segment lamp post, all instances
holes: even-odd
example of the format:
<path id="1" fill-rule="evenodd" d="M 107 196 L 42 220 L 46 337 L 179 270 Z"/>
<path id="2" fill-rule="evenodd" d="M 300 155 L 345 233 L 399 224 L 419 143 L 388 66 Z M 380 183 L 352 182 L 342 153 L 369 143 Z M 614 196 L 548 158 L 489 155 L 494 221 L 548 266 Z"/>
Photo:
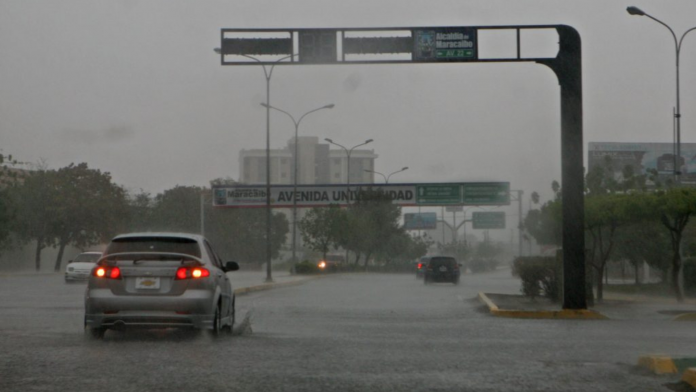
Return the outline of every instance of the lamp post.
<path id="1" fill-rule="evenodd" d="M 351 200 L 350 193 L 350 157 L 354 149 L 361 146 L 371 143 L 374 139 L 369 139 L 364 142 L 353 147 L 349 149 L 342 145 L 335 142 L 332 139 L 326 138 L 324 140 L 345 150 L 347 155 L 347 188 L 348 192 L 347 199 L 347 203 L 350 204 L 350 198 Z"/>
<path id="2" fill-rule="evenodd" d="M 299 164 L 298 155 L 298 137 L 299 125 L 306 116 L 314 112 L 324 109 L 331 109 L 336 105 L 330 104 L 315 109 L 305 113 L 297 120 L 289 113 L 283 110 L 267 104 L 263 103 L 261 105 L 269 109 L 273 109 L 285 114 L 292 120 L 295 126 L 294 153 L 294 176 L 293 199 L 293 224 L 292 247 L 292 258 L 293 262 L 296 262 L 296 247 L 297 215 L 297 200 L 298 168 Z"/>
<path id="3" fill-rule="evenodd" d="M 267 283 L 273 282 L 271 264 L 271 227 L 272 215 L 271 211 L 270 158 L 270 82 L 273 72 L 275 66 L 282 61 L 293 57 L 295 54 L 280 58 L 271 65 L 270 69 L 267 69 L 265 64 L 257 58 L 247 55 L 239 55 L 248 58 L 261 64 L 265 76 L 266 82 L 266 113 L 266 281 Z M 223 56 L 221 48 L 215 48 L 214 52 Z"/>
<path id="4" fill-rule="evenodd" d="M 674 113 L 674 116 L 676 124 L 676 153 L 674 159 L 674 174 L 676 183 L 680 184 L 681 167 L 678 165 L 681 158 L 681 138 L 680 125 L 681 121 L 680 102 L 680 53 L 683 40 L 688 33 L 696 29 L 696 26 L 689 29 L 682 34 L 681 38 L 677 39 L 676 35 L 672 28 L 665 23 L 634 6 L 627 7 L 627 11 L 630 15 L 641 16 L 646 16 L 651 19 L 664 26 L 669 30 L 673 37 L 675 46 L 676 60 L 676 109 Z"/>
<path id="5" fill-rule="evenodd" d="M 382 173 L 375 171 L 367 169 L 364 170 L 365 172 L 377 174 L 381 175 L 384 179 L 385 180 L 385 184 L 388 184 L 389 182 L 390 177 L 395 174 L 408 170 L 408 167 L 403 167 L 402 169 L 395 171 L 386 176 Z"/>

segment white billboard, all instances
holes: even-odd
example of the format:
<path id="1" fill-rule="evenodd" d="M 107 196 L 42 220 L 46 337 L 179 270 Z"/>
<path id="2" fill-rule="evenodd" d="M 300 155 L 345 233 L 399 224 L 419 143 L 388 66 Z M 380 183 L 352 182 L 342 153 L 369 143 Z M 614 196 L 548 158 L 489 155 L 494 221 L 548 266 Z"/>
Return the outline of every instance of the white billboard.
<path id="1" fill-rule="evenodd" d="M 608 162 L 615 178 L 620 179 L 625 166 L 630 166 L 636 175 L 643 175 L 651 171 L 656 171 L 661 181 L 673 178 L 674 174 L 675 162 L 681 173 L 681 183 L 687 185 L 696 185 L 696 143 L 681 143 L 681 156 L 675 160 L 675 145 L 671 143 L 631 143 L 609 142 L 590 142 L 588 148 L 588 170 L 592 170 L 596 166 L 606 166 Z"/>

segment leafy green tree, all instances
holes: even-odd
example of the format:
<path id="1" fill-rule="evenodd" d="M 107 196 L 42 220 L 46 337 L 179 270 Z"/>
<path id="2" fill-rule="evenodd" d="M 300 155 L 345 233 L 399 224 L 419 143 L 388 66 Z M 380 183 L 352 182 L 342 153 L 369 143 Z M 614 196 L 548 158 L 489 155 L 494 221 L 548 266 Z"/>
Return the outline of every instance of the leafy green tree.
<path id="1" fill-rule="evenodd" d="M 36 242 L 35 253 L 35 269 L 39 272 L 41 265 L 41 254 L 43 249 L 54 244 L 56 236 L 56 228 L 58 224 L 58 217 L 57 204 L 58 176 L 55 170 L 42 170 L 30 172 L 23 180 L 8 189 L 9 195 L 16 209 L 16 215 L 21 218 L 16 221 L 13 230 L 20 242 L 26 243 L 32 240 Z"/>
<path id="2" fill-rule="evenodd" d="M 214 246 L 217 252 L 226 260 L 232 260 L 246 262 L 264 263 L 266 258 L 266 214 L 263 209 L 251 208 L 214 208 L 207 202 L 206 207 L 206 224 L 205 231 L 206 236 Z M 279 258 L 281 246 L 286 242 L 289 231 L 289 223 L 285 215 L 281 213 L 272 213 L 271 224 L 271 258 Z"/>
<path id="3" fill-rule="evenodd" d="M 52 209 L 52 228 L 58 250 L 54 270 L 59 272 L 66 245 L 71 245 L 83 249 L 89 246 L 105 242 L 122 230 L 126 215 L 126 193 L 123 188 L 113 183 L 110 173 L 94 169 L 90 169 L 86 163 L 72 164 L 55 172 L 54 193 Z"/>
<path id="4" fill-rule="evenodd" d="M 155 196 L 151 219 L 151 229 L 158 231 L 196 233 L 200 231 L 200 199 L 204 189 L 200 187 L 192 186 L 177 186 Z"/>
<path id="5" fill-rule="evenodd" d="M 153 217 L 154 201 L 150 194 L 141 189 L 139 193 L 130 195 L 128 197 L 128 204 L 127 223 L 124 230 L 128 232 L 136 232 L 152 230 L 151 224 Z"/>
<path id="6" fill-rule="evenodd" d="M 0 189 L 0 250 L 5 248 L 11 233 L 15 217 L 14 213 L 15 209 L 9 196 L 7 190 Z"/>
<path id="7" fill-rule="evenodd" d="M 588 250 L 586 260 L 594 270 L 596 278 L 597 290 L 597 300 L 601 301 L 603 297 L 603 278 L 606 265 L 611 257 L 617 237 L 617 231 L 620 227 L 625 226 L 640 219 L 638 210 L 634 207 L 636 195 L 600 194 L 593 196 L 586 196 L 585 201 L 585 226 Z"/>
<path id="8" fill-rule="evenodd" d="M 683 302 L 684 298 L 683 287 L 680 286 L 679 277 L 682 266 L 681 251 L 680 252 L 684 229 L 689 221 L 690 217 L 696 212 L 696 189 L 688 188 L 672 188 L 656 194 L 656 202 L 662 224 L 666 227 L 670 235 L 672 252 L 671 281 L 676 298 L 679 302 Z"/>
<path id="9" fill-rule="evenodd" d="M 302 237 L 305 246 L 322 254 L 322 259 L 325 259 L 328 252 L 331 248 L 337 249 L 339 245 L 341 230 L 346 220 L 346 213 L 337 205 L 330 205 L 332 206 L 311 209 L 302 219 L 298 224 Z"/>
<path id="10" fill-rule="evenodd" d="M 385 247 L 393 235 L 398 235 L 401 231 L 399 220 L 401 213 L 401 208 L 393 204 L 389 196 L 381 190 L 364 190 L 359 193 L 355 202 L 349 206 L 345 226 L 341 236 L 341 245 L 356 254 L 355 264 L 359 263 L 360 255 L 365 255 L 365 268 L 371 257 Z"/>
<path id="11" fill-rule="evenodd" d="M 427 235 L 419 236 L 411 236 L 403 230 L 391 236 L 387 244 L 377 252 L 379 259 L 384 261 L 386 266 L 398 263 L 405 264 L 410 264 L 410 262 L 426 255 L 433 242 Z"/>
<path id="12" fill-rule="evenodd" d="M 647 263 L 651 267 L 662 272 L 663 276 L 666 276 L 671 264 L 671 257 L 665 250 L 671 247 L 670 238 L 667 231 L 664 228 L 661 223 L 653 220 L 647 220 L 643 222 L 630 224 L 623 228 L 619 229 L 615 244 L 615 250 L 611 260 L 628 260 L 634 268 L 635 278 L 635 283 L 640 284 L 639 268 L 643 263 Z"/>

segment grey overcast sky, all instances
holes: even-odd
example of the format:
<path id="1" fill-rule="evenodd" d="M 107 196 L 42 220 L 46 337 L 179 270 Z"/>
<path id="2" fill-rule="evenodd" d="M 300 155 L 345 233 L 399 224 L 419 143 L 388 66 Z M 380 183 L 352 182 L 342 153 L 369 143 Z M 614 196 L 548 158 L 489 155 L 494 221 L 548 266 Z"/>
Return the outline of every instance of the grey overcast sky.
<path id="1" fill-rule="evenodd" d="M 176 185 L 206 185 L 213 177 L 239 177 L 238 150 L 265 146 L 265 81 L 259 67 L 222 67 L 212 49 L 219 46 L 220 28 L 394 27 L 529 24 L 569 24 L 579 31 L 583 40 L 584 141 L 672 142 L 672 108 L 675 104 L 674 46 L 668 30 L 647 18 L 627 15 L 626 6 L 635 5 L 672 26 L 679 34 L 696 25 L 696 0 L 623 1 L 503 0 L 458 1 L 362 0 L 231 0 L 227 1 L 139 0 L 0 0 L 0 149 L 28 162 L 44 159 L 52 169 L 83 161 L 95 168 L 111 172 L 115 181 L 132 191 L 160 192 Z M 300 134 L 331 138 L 348 146 L 373 137 L 377 170 L 387 173 L 408 165 L 411 169 L 392 178 L 399 182 L 471 181 L 476 180 L 510 181 L 513 189 L 536 190 L 548 199 L 551 180 L 560 180 L 560 133 L 559 90 L 554 74 L 544 66 L 528 63 L 509 64 L 277 66 L 272 82 L 272 105 L 300 114 L 328 103 L 336 104 L 335 110 L 318 112 L 304 121 Z M 696 31 L 685 39 L 682 55 L 683 142 L 696 142 Z M 272 116 L 271 147 L 284 147 L 295 128 L 281 113 Z M 498 50 L 495 39 L 489 50 Z"/>

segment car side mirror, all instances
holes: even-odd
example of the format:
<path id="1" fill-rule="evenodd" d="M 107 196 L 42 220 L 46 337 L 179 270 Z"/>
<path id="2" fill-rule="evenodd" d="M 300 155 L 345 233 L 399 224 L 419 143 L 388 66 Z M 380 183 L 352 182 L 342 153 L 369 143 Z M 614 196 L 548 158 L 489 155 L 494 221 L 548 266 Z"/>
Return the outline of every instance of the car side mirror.
<path id="1" fill-rule="evenodd" d="M 231 271 L 235 271 L 239 270 L 239 266 L 237 262 L 232 261 L 228 261 L 224 266 L 224 271 L 226 272 Z"/>

